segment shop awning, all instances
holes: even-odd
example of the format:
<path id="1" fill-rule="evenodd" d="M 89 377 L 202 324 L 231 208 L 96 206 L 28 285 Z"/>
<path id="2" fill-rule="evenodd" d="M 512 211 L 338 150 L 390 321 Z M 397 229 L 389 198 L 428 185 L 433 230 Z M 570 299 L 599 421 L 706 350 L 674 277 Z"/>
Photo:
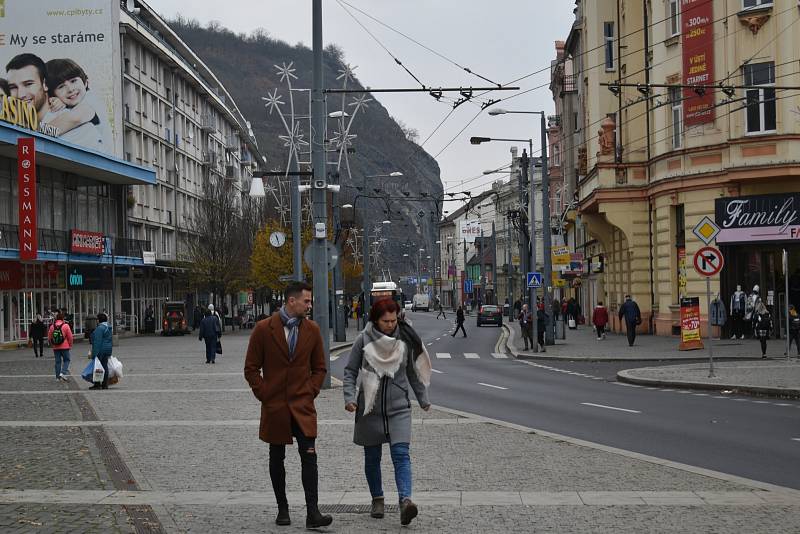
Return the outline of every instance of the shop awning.
<path id="1" fill-rule="evenodd" d="M 5 123 L 0 123 L 0 155 L 14 159 L 17 157 L 17 139 L 35 137 L 37 164 L 56 169 L 108 184 L 153 185 L 157 183 L 155 170 L 146 168 L 103 153 L 92 151 L 74 144 Z"/>

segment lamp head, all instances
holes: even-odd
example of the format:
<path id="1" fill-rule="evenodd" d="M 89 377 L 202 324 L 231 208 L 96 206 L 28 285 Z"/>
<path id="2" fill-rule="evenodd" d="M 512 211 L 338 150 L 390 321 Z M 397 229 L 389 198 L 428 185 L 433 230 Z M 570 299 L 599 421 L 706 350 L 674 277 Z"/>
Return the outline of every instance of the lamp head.
<path id="1" fill-rule="evenodd" d="M 504 109 L 500 108 L 496 108 L 489 111 L 489 115 L 494 116 L 508 113 L 508 111 Z"/>
<path id="2" fill-rule="evenodd" d="M 470 143 L 474 145 L 478 145 L 482 143 L 489 142 L 491 141 L 491 138 L 485 137 L 471 137 L 470 139 Z"/>

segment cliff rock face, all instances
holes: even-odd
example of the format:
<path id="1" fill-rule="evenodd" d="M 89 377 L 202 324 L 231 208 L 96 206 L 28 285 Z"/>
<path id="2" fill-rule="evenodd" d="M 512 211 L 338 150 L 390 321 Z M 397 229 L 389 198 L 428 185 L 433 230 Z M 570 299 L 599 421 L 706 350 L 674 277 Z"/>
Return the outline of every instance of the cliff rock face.
<path id="1" fill-rule="evenodd" d="M 410 258 L 421 244 L 426 250 L 433 251 L 438 211 L 441 207 L 442 186 L 438 163 L 414 142 L 414 133 L 393 119 L 381 104 L 368 94 L 372 101 L 356 115 L 350 133 L 356 135 L 349 158 L 352 179 L 348 179 L 346 171 L 342 168 L 342 191 L 339 204 L 351 203 L 366 176 L 401 171 L 402 177 L 368 179 L 365 194 L 379 196 L 387 192 L 391 195 L 387 213 L 387 201 L 377 199 L 360 199 L 357 204 L 357 225 L 361 225 L 362 219 L 368 221 L 371 229 L 387 218 L 393 222 L 381 233 L 389 240 L 382 247 L 385 264 L 394 275 L 415 272 L 416 264 L 403 257 L 403 244 L 414 242 L 417 248 L 408 247 Z M 312 51 L 301 44 L 292 45 L 269 37 L 265 30 L 259 30 L 248 36 L 234 33 L 214 23 L 202 28 L 197 22 L 180 19 L 169 24 L 214 72 L 233 97 L 244 116 L 251 122 L 259 147 L 267 159 L 265 170 L 285 168 L 289 151 L 278 137 L 285 134 L 285 128 L 277 113 L 269 114 L 262 98 L 277 89 L 285 103 L 284 112 L 288 113 L 288 92 L 285 82 L 281 81 L 275 66 L 292 63 L 296 79 L 292 81 L 293 88 L 310 89 L 312 82 Z M 343 82 L 336 80 L 344 66 L 341 51 L 330 45 L 323 56 L 325 88 L 341 88 Z M 306 92 L 295 92 L 295 110 L 298 115 L 308 115 L 308 98 Z M 328 113 L 342 109 L 342 95 L 328 95 Z M 344 111 L 353 112 L 350 104 L 358 94 L 347 94 Z M 328 136 L 333 136 L 337 121 L 328 118 Z M 405 200 L 405 196 L 416 197 L 426 196 L 432 200 Z M 350 88 L 362 88 L 357 79 L 349 83 Z M 327 161 L 335 161 L 337 153 L 330 153 Z"/>

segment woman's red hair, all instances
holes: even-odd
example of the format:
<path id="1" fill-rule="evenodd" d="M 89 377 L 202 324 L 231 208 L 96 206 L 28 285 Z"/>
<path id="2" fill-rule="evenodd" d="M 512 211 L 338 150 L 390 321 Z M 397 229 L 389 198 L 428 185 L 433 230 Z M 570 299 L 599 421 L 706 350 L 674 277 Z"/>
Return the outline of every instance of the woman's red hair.
<path id="1" fill-rule="evenodd" d="M 399 313 L 400 309 L 398 303 L 390 298 L 381 298 L 372 304 L 369 315 L 369 320 L 377 326 L 378 321 L 386 312 L 391 313 L 392 312 Z"/>

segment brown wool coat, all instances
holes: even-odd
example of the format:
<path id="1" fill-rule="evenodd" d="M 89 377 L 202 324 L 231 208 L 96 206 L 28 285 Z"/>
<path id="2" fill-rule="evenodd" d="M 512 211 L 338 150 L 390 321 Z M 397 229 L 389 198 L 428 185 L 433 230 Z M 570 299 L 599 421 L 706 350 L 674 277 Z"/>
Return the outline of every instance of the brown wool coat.
<path id="1" fill-rule="evenodd" d="M 269 318 L 258 322 L 250 337 L 244 368 L 244 375 L 257 399 L 262 402 L 259 437 L 262 441 L 273 444 L 292 444 L 291 419 L 295 420 L 306 437 L 313 438 L 317 437 L 317 417 L 314 402 L 322 387 L 326 372 L 323 342 L 319 327 L 314 321 L 305 318 L 300 325 L 294 359 L 289 361 L 287 341 L 279 314 L 275 313 Z"/>

